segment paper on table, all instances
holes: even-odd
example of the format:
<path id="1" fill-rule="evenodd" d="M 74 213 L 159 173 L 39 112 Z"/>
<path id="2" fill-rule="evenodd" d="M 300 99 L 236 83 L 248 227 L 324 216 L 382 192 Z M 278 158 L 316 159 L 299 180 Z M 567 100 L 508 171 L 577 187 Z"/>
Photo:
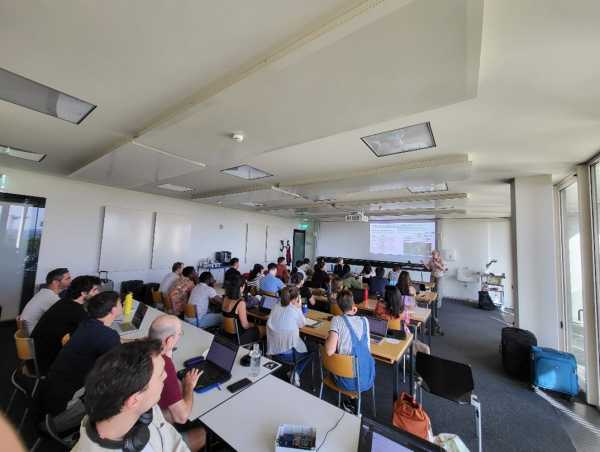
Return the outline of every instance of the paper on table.
<path id="1" fill-rule="evenodd" d="M 305 324 L 306 326 L 313 327 L 320 324 L 322 322 L 320 321 L 314 320 L 309 318 L 305 318 Z"/>

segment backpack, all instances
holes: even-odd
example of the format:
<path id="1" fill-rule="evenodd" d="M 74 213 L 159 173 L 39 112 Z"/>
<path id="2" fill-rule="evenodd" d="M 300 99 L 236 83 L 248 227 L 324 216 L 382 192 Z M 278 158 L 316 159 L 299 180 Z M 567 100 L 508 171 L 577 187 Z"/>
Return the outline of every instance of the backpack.
<path id="1" fill-rule="evenodd" d="M 393 425 L 412 434 L 420 437 L 426 440 L 430 441 L 433 435 L 432 432 L 430 419 L 420 403 L 418 403 L 415 398 L 403 391 L 398 399 L 394 402 L 393 415 Z"/>

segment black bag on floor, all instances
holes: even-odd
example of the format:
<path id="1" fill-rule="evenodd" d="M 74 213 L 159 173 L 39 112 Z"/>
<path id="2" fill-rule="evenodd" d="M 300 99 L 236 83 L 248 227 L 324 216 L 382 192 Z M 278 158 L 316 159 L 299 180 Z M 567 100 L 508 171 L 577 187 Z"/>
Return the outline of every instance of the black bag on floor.
<path id="1" fill-rule="evenodd" d="M 495 310 L 496 308 L 490 296 L 488 291 L 479 291 L 478 306 L 480 309 L 487 310 Z"/>
<path id="2" fill-rule="evenodd" d="M 502 361 L 504 370 L 510 375 L 524 381 L 529 381 L 531 377 L 531 346 L 537 346 L 537 340 L 534 334 L 529 331 L 513 327 L 506 327 L 502 329 L 501 345 Z"/>
<path id="3" fill-rule="evenodd" d="M 124 281 L 121 283 L 120 292 L 122 296 L 123 296 L 129 292 L 132 292 L 133 298 L 139 301 L 143 301 L 144 293 L 144 282 L 141 280 L 130 280 L 128 281 Z"/>

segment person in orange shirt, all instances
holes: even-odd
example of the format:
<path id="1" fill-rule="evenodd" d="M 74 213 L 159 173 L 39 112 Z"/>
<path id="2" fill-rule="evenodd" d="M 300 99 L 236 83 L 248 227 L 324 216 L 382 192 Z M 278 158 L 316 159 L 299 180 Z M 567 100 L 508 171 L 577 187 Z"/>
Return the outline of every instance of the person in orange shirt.
<path id="1" fill-rule="evenodd" d="M 289 272 L 287 267 L 285 258 L 280 256 L 277 260 L 277 268 L 276 277 L 277 277 L 287 284 L 289 280 Z"/>

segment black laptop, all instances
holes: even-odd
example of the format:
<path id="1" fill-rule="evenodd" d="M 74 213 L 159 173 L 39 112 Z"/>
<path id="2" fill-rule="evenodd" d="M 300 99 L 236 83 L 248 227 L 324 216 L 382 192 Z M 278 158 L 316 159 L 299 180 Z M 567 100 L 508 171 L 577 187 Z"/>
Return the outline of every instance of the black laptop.
<path id="1" fill-rule="evenodd" d="M 212 385 L 227 382 L 231 377 L 231 371 L 237 355 L 238 350 L 238 346 L 224 338 L 215 335 L 205 360 L 194 366 L 203 372 L 196 385 L 197 389 L 205 388 Z"/>
<path id="2" fill-rule="evenodd" d="M 366 317 L 368 321 L 369 325 L 369 329 L 370 337 L 372 342 L 377 344 L 381 342 L 387 335 L 388 329 L 388 321 L 383 319 L 379 319 L 375 317 Z"/>
<path id="3" fill-rule="evenodd" d="M 123 322 L 116 325 L 116 331 L 121 335 L 130 334 L 136 332 L 140 327 L 144 317 L 147 311 L 147 305 L 139 301 L 136 310 L 130 322 Z"/>
<path id="4" fill-rule="evenodd" d="M 359 437 L 359 442 L 357 452 L 444 452 L 444 449 L 432 443 L 405 431 L 389 426 L 384 425 L 362 415 Z"/>

